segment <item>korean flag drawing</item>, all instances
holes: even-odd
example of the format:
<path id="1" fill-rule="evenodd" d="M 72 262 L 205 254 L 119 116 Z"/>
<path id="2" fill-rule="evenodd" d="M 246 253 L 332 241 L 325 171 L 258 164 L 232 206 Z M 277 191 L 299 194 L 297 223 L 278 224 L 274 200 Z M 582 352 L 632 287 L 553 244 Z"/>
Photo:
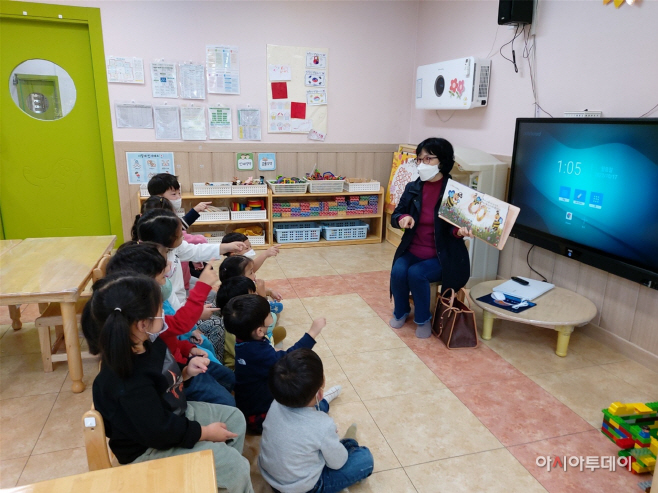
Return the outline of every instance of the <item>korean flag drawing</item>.
<path id="1" fill-rule="evenodd" d="M 305 85 L 313 87 L 325 87 L 325 72 L 321 71 L 306 71 L 305 80 Z"/>

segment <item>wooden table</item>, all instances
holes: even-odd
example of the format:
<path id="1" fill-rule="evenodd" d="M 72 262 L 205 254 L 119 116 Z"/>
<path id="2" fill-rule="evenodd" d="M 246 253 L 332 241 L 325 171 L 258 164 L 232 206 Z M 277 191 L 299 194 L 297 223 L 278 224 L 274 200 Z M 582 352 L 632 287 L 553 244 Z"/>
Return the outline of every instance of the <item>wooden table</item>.
<path id="1" fill-rule="evenodd" d="M 29 238 L 0 255 L 0 305 L 14 305 L 28 303 L 41 303 L 60 302 L 68 363 L 73 392 L 82 392 L 85 386 L 82 380 L 83 373 L 75 309 L 75 303 L 91 277 L 92 271 L 103 255 L 112 251 L 117 236 L 106 236 L 46 238 Z"/>
<path id="2" fill-rule="evenodd" d="M 12 321 L 12 328 L 15 330 L 20 330 L 22 327 L 22 323 L 20 319 L 20 308 L 16 305 L 9 305 L 8 308 L 10 317 Z M 16 240 L 0 240 L 0 255 L 11 249 L 22 242 L 23 240 L 18 239 Z"/>
<path id="3" fill-rule="evenodd" d="M 560 287 L 556 287 L 532 301 L 536 306 L 519 313 L 511 312 L 476 299 L 492 292 L 493 287 L 502 284 L 504 280 L 482 282 L 471 288 L 469 295 L 474 302 L 484 310 L 484 321 L 482 333 L 482 339 L 487 340 L 491 339 L 494 318 L 500 318 L 552 329 L 558 331 L 556 354 L 562 357 L 566 356 L 571 333 L 576 326 L 584 325 L 593 319 L 597 313 L 596 306 L 588 299 L 572 291 Z"/>
<path id="4" fill-rule="evenodd" d="M 8 489 L 2 489 L 3 493 L 123 493 L 146 492 L 207 493 L 216 493 L 217 491 L 213 454 L 210 449 L 187 454 L 95 471 Z"/>

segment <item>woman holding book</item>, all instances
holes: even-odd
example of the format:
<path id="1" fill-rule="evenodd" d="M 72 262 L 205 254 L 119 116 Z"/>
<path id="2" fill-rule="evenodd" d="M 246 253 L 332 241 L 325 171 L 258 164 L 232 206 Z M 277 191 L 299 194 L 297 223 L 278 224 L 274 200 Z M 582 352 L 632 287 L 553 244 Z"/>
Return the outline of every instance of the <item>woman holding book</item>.
<path id="1" fill-rule="evenodd" d="M 447 140 L 440 138 L 429 138 L 420 143 L 416 150 L 419 178 L 408 183 L 391 218 L 392 227 L 404 229 L 404 233 L 394 258 L 391 274 L 390 288 L 395 306 L 389 326 L 398 329 L 404 325 L 410 312 L 409 292 L 414 297 L 414 321 L 417 325 L 416 336 L 420 338 L 431 336 L 430 283 L 441 282 L 443 291 L 451 288 L 457 291 L 465 285 L 470 276 L 470 265 L 468 253 L 463 238 L 467 236 L 473 238 L 472 232 L 466 227 L 458 228 L 439 218 L 438 211 L 454 161 L 454 149 Z"/>

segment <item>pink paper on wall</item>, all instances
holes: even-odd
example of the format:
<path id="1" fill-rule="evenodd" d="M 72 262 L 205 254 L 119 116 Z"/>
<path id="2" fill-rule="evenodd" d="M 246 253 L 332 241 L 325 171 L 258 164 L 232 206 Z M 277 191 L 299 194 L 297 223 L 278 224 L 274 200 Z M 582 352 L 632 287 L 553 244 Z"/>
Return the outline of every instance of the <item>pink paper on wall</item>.
<path id="1" fill-rule="evenodd" d="M 288 96 L 287 91 L 287 82 L 271 82 L 272 94 L 272 99 L 287 99 Z"/>
<path id="2" fill-rule="evenodd" d="M 291 103 L 291 118 L 295 118 L 304 119 L 306 118 L 306 103 L 292 102 Z"/>

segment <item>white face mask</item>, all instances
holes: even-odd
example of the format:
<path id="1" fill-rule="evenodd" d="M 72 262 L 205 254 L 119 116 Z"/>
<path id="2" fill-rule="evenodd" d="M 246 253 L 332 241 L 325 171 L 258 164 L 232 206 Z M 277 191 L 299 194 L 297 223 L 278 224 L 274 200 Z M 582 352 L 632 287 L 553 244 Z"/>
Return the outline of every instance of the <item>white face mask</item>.
<path id="1" fill-rule="evenodd" d="M 439 172 L 439 167 L 422 163 L 417 167 L 421 181 L 427 181 L 435 177 Z"/>
<path id="2" fill-rule="evenodd" d="M 177 198 L 179 199 L 171 200 L 170 201 L 175 210 L 177 210 L 181 208 L 182 204 L 182 198 Z"/>
<path id="3" fill-rule="evenodd" d="M 247 258 L 252 258 L 256 257 L 256 252 L 252 249 L 251 249 L 245 253 L 244 252 L 244 256 L 249 257 Z"/>
<path id="4" fill-rule="evenodd" d="M 160 317 L 154 317 L 154 319 L 162 318 L 163 322 L 163 326 L 161 330 L 156 333 L 154 333 L 148 332 L 148 336 L 150 341 L 153 342 L 164 332 L 168 329 L 168 326 L 165 320 L 165 316 L 164 314 Z"/>

